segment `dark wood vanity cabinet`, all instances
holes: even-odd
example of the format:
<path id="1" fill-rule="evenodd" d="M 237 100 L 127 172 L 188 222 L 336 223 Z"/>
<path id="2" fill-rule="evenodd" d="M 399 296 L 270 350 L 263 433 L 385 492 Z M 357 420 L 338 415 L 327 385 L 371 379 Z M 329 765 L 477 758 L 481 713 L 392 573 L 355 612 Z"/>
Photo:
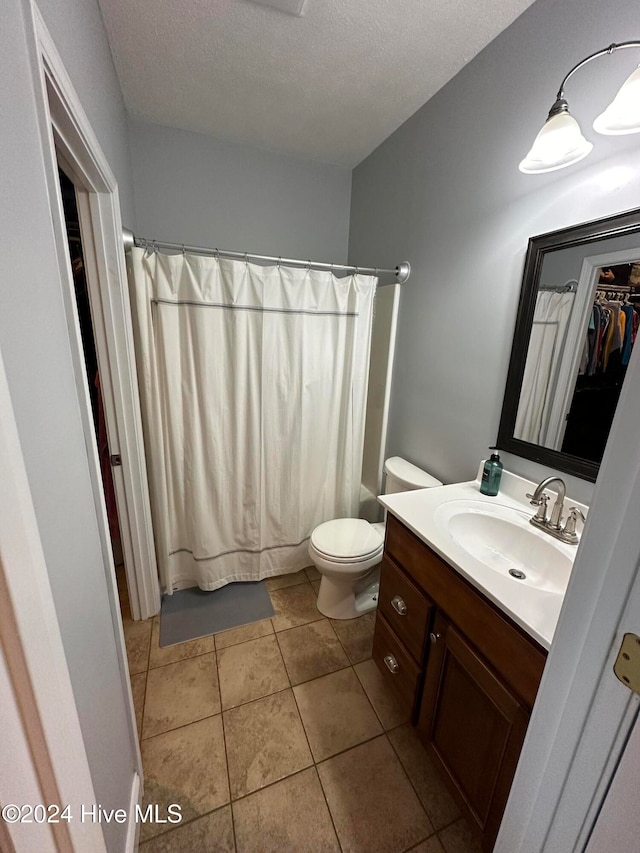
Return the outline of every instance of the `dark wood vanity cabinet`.
<path id="1" fill-rule="evenodd" d="M 546 659 L 545 651 L 396 519 L 389 514 L 372 656 L 411 714 L 412 721 L 430 757 L 482 839 L 483 850 L 492 851 Z"/>

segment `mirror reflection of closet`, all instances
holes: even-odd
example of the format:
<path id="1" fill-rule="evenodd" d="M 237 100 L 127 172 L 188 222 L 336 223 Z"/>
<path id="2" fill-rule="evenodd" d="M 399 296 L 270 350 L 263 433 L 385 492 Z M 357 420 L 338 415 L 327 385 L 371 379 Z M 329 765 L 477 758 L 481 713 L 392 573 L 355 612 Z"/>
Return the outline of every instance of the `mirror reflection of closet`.
<path id="1" fill-rule="evenodd" d="M 515 438 L 598 463 L 602 456 L 637 332 L 640 318 L 640 258 L 598 265 L 603 256 L 584 258 L 580 278 L 557 283 L 562 276 L 558 261 L 562 255 L 549 254 L 545 259 L 541 273 L 514 432 Z M 623 252 L 608 256 L 616 260 L 616 254 L 625 257 Z"/>
<path id="2" fill-rule="evenodd" d="M 617 264 L 600 267 L 596 270 L 596 289 L 583 341 L 574 392 L 564 422 L 562 441 L 559 448 L 562 452 L 597 462 L 601 461 L 636 336 L 640 317 L 640 259 L 632 263 Z"/>

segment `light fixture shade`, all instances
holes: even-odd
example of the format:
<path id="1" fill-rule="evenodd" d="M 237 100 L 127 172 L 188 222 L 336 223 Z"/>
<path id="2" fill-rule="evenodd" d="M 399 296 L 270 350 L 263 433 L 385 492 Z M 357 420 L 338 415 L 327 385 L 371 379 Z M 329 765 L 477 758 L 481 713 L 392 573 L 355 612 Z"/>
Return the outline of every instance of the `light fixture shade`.
<path id="1" fill-rule="evenodd" d="M 593 127 L 598 133 L 608 135 L 620 135 L 640 132 L 640 65 L 627 79 L 610 105 L 594 120 Z"/>
<path id="2" fill-rule="evenodd" d="M 593 147 L 582 135 L 580 128 L 576 120 L 566 110 L 549 117 L 537 136 L 531 149 L 524 160 L 519 165 L 520 171 L 529 174 L 549 172 L 571 165 L 581 160 L 589 154 Z"/>

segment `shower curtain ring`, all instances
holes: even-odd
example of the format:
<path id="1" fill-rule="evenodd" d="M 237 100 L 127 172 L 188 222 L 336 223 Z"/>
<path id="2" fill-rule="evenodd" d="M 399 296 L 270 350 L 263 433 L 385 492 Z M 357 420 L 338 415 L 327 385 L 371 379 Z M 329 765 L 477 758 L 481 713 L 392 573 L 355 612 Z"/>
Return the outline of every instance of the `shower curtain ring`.
<path id="1" fill-rule="evenodd" d="M 306 268 L 309 273 L 311 270 L 311 262 L 309 259 L 307 262 Z"/>
<path id="2" fill-rule="evenodd" d="M 183 244 L 185 243 L 181 244 L 182 254 L 184 258 L 186 255 L 185 244 Z"/>
<path id="3" fill-rule="evenodd" d="M 220 260 L 219 251 L 217 248 L 214 248 L 214 258 L 218 261 Z"/>
<path id="4" fill-rule="evenodd" d="M 356 276 L 360 274 L 359 266 L 356 266 L 355 269 L 355 274 Z"/>
<path id="5" fill-rule="evenodd" d="M 279 256 L 277 260 L 277 265 L 278 269 L 280 269 L 281 263 L 281 256 Z"/>
<path id="6" fill-rule="evenodd" d="M 248 254 L 246 251 L 244 254 L 244 261 L 248 266 Z"/>

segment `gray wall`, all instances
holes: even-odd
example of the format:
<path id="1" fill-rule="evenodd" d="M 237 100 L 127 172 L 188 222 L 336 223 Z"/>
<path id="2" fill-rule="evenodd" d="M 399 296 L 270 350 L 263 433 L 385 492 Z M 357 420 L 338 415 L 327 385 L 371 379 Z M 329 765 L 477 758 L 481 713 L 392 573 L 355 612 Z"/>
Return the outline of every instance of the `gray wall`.
<path id="1" fill-rule="evenodd" d="M 35 105 L 34 58 L 26 0 L 3 0 L 0 60 L 0 225 L 0 248 L 4 261 L 1 281 L 0 342 L 57 613 L 97 798 L 106 808 L 128 806 L 135 758 L 127 724 L 127 708 L 121 680 L 81 418 L 55 250 L 43 155 Z M 65 64 L 122 187 L 125 210 L 132 217 L 125 114 L 95 0 L 47 0 L 42 5 Z M 103 826 L 110 850 L 124 849 L 125 825 Z"/>
<path id="2" fill-rule="evenodd" d="M 341 262 L 346 262 L 351 184 L 351 172 L 346 168 L 301 160 L 259 149 L 220 141 L 201 134 L 130 120 L 137 225 L 139 236 L 237 251 Z"/>
<path id="3" fill-rule="evenodd" d="M 589 64 L 567 84 L 569 106 L 595 147 L 590 157 L 577 166 L 546 175 L 524 176 L 517 168 L 546 117 L 562 78 L 573 64 L 604 45 L 632 38 L 638 27 L 637 0 L 538 0 L 407 122 L 354 170 L 349 255 L 361 263 L 387 266 L 406 259 L 412 263 L 412 276 L 402 291 L 388 453 L 402 455 L 448 482 L 471 479 L 497 433 L 528 236 L 637 207 L 640 196 L 640 149 L 637 136 L 609 138 L 594 134 L 590 124 L 638 62 L 637 51 L 624 51 Z M 540 467 L 508 455 L 505 464 L 517 473 L 539 477 Z M 569 478 L 574 496 L 588 499 L 592 487 Z"/>

